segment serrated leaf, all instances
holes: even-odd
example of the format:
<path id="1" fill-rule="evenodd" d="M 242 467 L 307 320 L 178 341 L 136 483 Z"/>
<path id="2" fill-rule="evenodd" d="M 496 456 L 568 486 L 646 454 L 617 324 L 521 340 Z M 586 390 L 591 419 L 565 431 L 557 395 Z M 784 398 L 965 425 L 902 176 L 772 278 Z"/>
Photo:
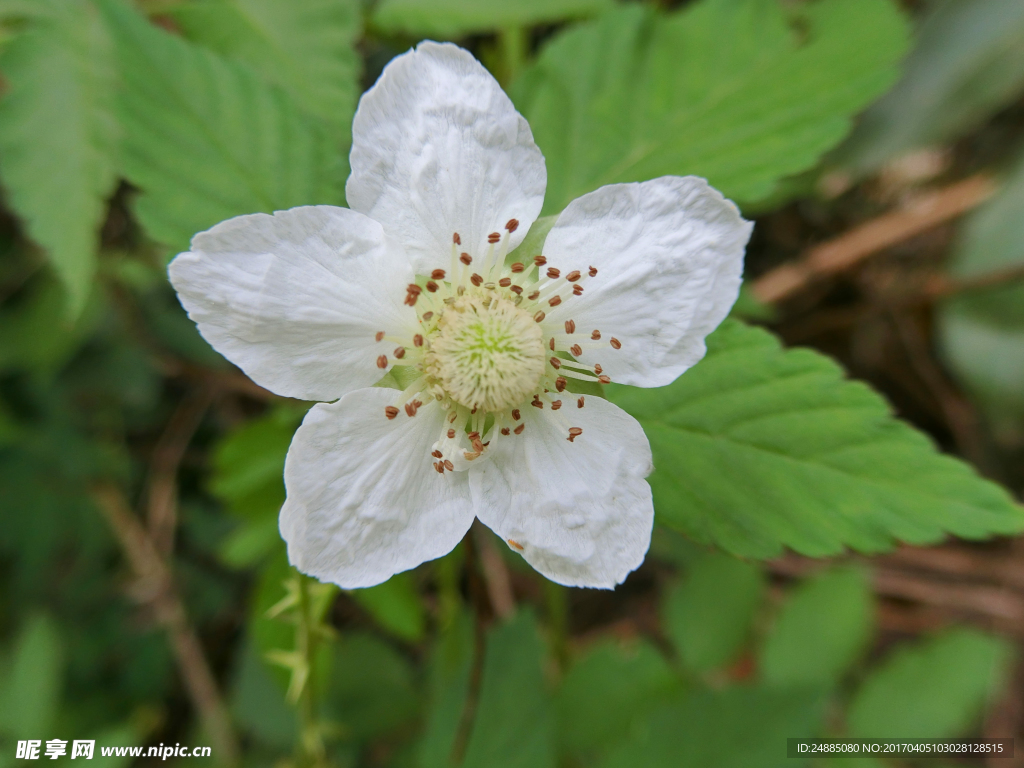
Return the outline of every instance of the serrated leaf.
<path id="1" fill-rule="evenodd" d="M 702 175 L 729 197 L 751 203 L 770 194 L 779 178 L 805 170 L 847 133 L 852 116 L 893 83 L 908 36 L 906 22 L 891 0 L 830 0 L 799 7 L 802 35 L 792 28 L 776 0 L 707 0 L 665 17 L 640 5 L 626 5 L 556 37 L 512 89 L 513 100 L 529 120 L 548 167 L 547 213 L 559 211 L 572 199 L 605 184 L 648 179 L 667 174 Z"/>
<path id="2" fill-rule="evenodd" d="M 373 15 L 373 24 L 382 31 L 452 38 L 473 33 L 481 33 L 509 27 L 521 27 L 555 22 L 567 19 L 588 17 L 610 7 L 614 0 L 519 0 L 511 3 L 500 0 L 381 0 Z"/>
<path id="3" fill-rule="evenodd" d="M 42 247 L 67 291 L 67 313 L 73 317 L 83 310 L 95 272 L 99 230 L 106 212 L 106 201 L 116 185 L 115 161 L 119 130 L 113 114 L 116 82 L 112 48 L 104 26 L 92 5 L 82 0 L 70 0 L 64 3 L 40 3 L 40 12 L 2 51 L 0 66 L 7 90 L 0 102 L 0 172 L 10 205 L 24 221 L 29 236 Z"/>
<path id="4" fill-rule="evenodd" d="M 255 212 L 268 212 L 309 204 L 338 204 L 341 200 L 341 156 L 328 135 L 306 118 L 284 91 L 264 83 L 248 68 L 223 59 L 213 53 L 155 27 L 118 0 L 97 0 L 112 32 L 124 86 L 119 112 L 124 131 L 123 168 L 126 177 L 143 192 L 134 200 L 134 212 L 152 238 L 173 248 L 184 249 L 192 235 L 230 217 Z"/>
<path id="5" fill-rule="evenodd" d="M 866 573 L 860 568 L 844 567 L 833 569 L 812 578 L 794 590 L 783 605 L 766 639 L 761 653 L 760 668 L 764 679 L 770 684 L 786 686 L 832 686 L 865 648 L 872 631 L 872 592 Z"/>
<path id="6" fill-rule="evenodd" d="M 664 626 L 686 666 L 696 671 L 707 672 L 726 665 L 741 648 L 751 630 L 755 613 L 763 596 L 764 580 L 761 571 L 757 566 L 723 554 L 704 552 L 692 562 L 683 581 L 667 592 L 663 608 Z"/>
<path id="7" fill-rule="evenodd" d="M 340 145 L 347 145 L 357 96 L 360 62 L 354 47 L 360 29 L 360 7 L 354 0 L 293 0 L 283 3 L 278 0 L 205 0 L 189 2 L 173 7 L 169 13 L 187 37 L 227 58 L 245 63 L 267 80 L 284 88 L 305 111 L 322 119 L 334 128 L 334 136 Z"/>
<path id="8" fill-rule="evenodd" d="M 786 547 L 811 556 L 835 555 L 847 547 L 866 552 L 886 551 L 898 540 L 919 544 L 939 541 L 947 532 L 971 539 L 1024 529 L 1024 512 L 1001 487 L 980 478 L 969 465 L 938 453 L 928 438 L 892 416 L 884 400 L 864 384 L 845 380 L 839 367 L 825 356 L 806 349 L 784 350 L 771 334 L 728 319 L 708 340 L 708 356 L 670 386 L 657 389 L 611 387 L 608 396 L 640 421 L 652 445 L 655 469 L 650 478 L 658 521 L 704 543 L 713 544 L 739 556 L 774 557 Z"/>
<path id="9" fill-rule="evenodd" d="M 875 738 L 940 738 L 957 736 L 964 732 L 981 713 L 984 706 L 1005 683 L 1011 648 L 1005 641 L 971 629 L 957 628 L 920 643 L 895 650 L 864 682 L 851 703 L 848 713 L 849 736 Z"/>

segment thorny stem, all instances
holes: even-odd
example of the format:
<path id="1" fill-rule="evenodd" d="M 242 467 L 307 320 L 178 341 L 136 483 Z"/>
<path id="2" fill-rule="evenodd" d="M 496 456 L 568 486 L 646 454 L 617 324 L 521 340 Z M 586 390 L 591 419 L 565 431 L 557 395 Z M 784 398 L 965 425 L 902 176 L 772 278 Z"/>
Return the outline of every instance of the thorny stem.
<path id="1" fill-rule="evenodd" d="M 309 577 L 298 573 L 298 595 L 299 599 L 296 622 L 296 649 L 305 664 L 307 671 L 298 700 L 298 712 L 300 731 L 298 746 L 299 750 L 298 760 L 300 765 L 315 768 L 326 766 L 326 751 L 317 715 L 315 662 L 319 639 L 319 619 L 313 607 L 309 587 Z"/>

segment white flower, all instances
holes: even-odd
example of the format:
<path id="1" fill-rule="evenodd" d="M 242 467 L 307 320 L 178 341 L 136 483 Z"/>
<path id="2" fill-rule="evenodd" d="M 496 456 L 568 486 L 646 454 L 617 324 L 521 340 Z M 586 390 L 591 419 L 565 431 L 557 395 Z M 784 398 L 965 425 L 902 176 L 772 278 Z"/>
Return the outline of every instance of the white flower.
<path id="1" fill-rule="evenodd" d="M 326 402 L 312 407 L 290 446 L 285 471 L 287 498 L 279 522 L 292 564 L 304 572 L 348 588 L 369 586 L 453 550 L 477 516 L 546 577 L 565 585 L 611 588 L 641 564 L 650 542 L 654 510 L 646 477 L 652 469 L 649 442 L 635 419 L 602 398 L 571 393 L 571 381 L 610 381 L 646 387 L 666 385 L 703 357 L 705 337 L 720 323 L 737 297 L 750 226 L 731 203 L 697 177 L 665 177 L 642 183 L 609 185 L 576 200 L 560 214 L 540 254 L 506 266 L 506 256 L 523 238 L 541 211 L 546 182 L 545 163 L 526 122 L 487 71 L 467 52 L 453 45 L 427 42 L 393 60 L 360 102 L 353 125 L 352 171 L 346 190 L 350 209 L 321 206 L 234 218 L 194 237 L 191 248 L 172 262 L 169 274 L 183 304 L 207 341 L 262 386 L 283 396 Z M 371 386 L 396 364 L 417 375 L 404 391 Z"/>

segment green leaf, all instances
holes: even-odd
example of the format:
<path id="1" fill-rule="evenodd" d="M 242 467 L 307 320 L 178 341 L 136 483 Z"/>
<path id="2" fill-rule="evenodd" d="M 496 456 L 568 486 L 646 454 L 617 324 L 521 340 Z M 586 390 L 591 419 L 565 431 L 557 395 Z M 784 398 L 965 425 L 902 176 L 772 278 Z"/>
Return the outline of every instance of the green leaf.
<path id="1" fill-rule="evenodd" d="M 458 610 L 449 625 L 441 631 L 431 654 L 428 670 L 428 685 L 429 697 L 425 727 L 418 749 L 418 768 L 451 768 L 450 758 L 464 711 L 472 674 L 474 647 L 474 630 L 472 617 L 463 610 Z"/>
<path id="2" fill-rule="evenodd" d="M 567 19 L 588 17 L 612 6 L 614 0 L 518 0 L 510 3 L 499 0 L 381 0 L 373 15 L 373 25 L 384 32 L 434 36 L 441 38 L 454 38 L 473 33 L 481 33 L 511 27 L 521 27 L 551 23 Z"/>
<path id="3" fill-rule="evenodd" d="M 268 212 L 309 204 L 336 204 L 341 202 L 341 157 L 336 146 L 318 126 L 308 121 L 284 91 L 263 82 L 247 67 L 237 65 L 154 26 L 118 0 L 97 0 L 112 31 L 124 86 L 119 112 L 124 131 L 123 168 L 126 177 L 143 192 L 134 202 L 135 215 L 154 239 L 173 248 L 184 249 L 192 235 L 230 217 L 255 212 Z"/>
<path id="4" fill-rule="evenodd" d="M 247 64 L 267 80 L 284 88 L 305 111 L 322 119 L 334 128 L 334 135 L 340 145 L 347 145 L 357 97 L 360 62 L 354 47 L 360 28 L 360 8 L 355 0 L 293 0 L 283 3 L 278 0 L 205 0 L 189 2 L 173 7 L 169 14 L 188 38 L 205 46 L 225 57 Z"/>
<path id="5" fill-rule="evenodd" d="M 812 578 L 793 591 L 784 604 L 767 637 L 761 654 L 760 667 L 764 679 L 771 684 L 798 686 L 832 686 L 864 650 L 871 636 L 873 607 L 871 588 L 866 573 L 858 567 L 838 567 Z"/>
<path id="6" fill-rule="evenodd" d="M 28 235 L 42 247 L 66 289 L 68 315 L 75 316 L 83 309 L 95 274 L 98 233 L 106 212 L 106 201 L 116 185 L 115 158 L 119 131 L 114 116 L 115 71 L 109 38 L 95 9 L 83 0 L 47 4 L 48 14 L 29 23 L 3 50 L 0 63 L 6 87 L 0 106 L 0 172 L 10 205 L 25 222 Z"/>
<path id="7" fill-rule="evenodd" d="M 885 402 L 865 384 L 845 380 L 839 367 L 824 356 L 806 349 L 784 350 L 771 334 L 728 319 L 708 340 L 708 356 L 670 386 L 656 389 L 609 387 L 609 397 L 640 421 L 652 445 L 655 469 L 650 478 L 659 523 L 738 555 L 765 558 L 777 556 L 785 546 L 811 556 L 835 555 L 847 547 L 866 552 L 886 551 L 898 540 L 916 543 L 936 542 L 949 532 L 969 539 L 1020 531 L 1024 525 L 1024 512 L 1001 487 L 978 477 L 970 466 L 938 452 L 927 437 L 892 417 Z"/>
<path id="8" fill-rule="evenodd" d="M 385 582 L 373 587 L 349 591 L 349 596 L 367 610 L 381 626 L 399 638 L 411 642 L 417 642 L 422 639 L 426 628 L 426 618 L 413 574 L 405 572 L 393 576 Z"/>
<path id="9" fill-rule="evenodd" d="M 231 691 L 230 706 L 234 720 L 239 727 L 245 729 L 262 743 L 287 751 L 294 742 L 296 734 L 296 717 L 285 703 L 280 687 L 275 683 L 251 638 L 247 637 L 241 644 L 237 668 L 234 673 Z"/>
<path id="10" fill-rule="evenodd" d="M 466 748 L 462 768 L 555 768 L 553 721 L 550 700 L 545 690 L 543 675 L 544 647 L 539 636 L 535 619 L 529 611 L 521 611 L 507 623 L 493 629 L 488 637 L 478 704 L 476 708 L 473 730 Z"/>
<path id="11" fill-rule="evenodd" d="M 605 184 L 649 179 L 668 174 L 702 175 L 729 197 L 751 203 L 770 194 L 781 177 L 805 170 L 847 133 L 852 116 L 893 83 L 908 35 L 906 22 L 891 0 L 830 0 L 799 6 L 799 30 L 792 28 L 776 0 L 706 0 L 665 17 L 639 4 L 626 5 L 556 37 L 512 89 L 513 99 L 528 119 L 548 164 L 547 212 L 558 212 L 572 199 Z"/>
<path id="12" fill-rule="evenodd" d="M 63 672 L 63 656 L 58 630 L 52 619 L 45 615 L 37 614 L 28 619 L 19 632 L 11 653 L 9 666 L 0 695 L 0 730 L 14 738 L 24 738 L 49 732 L 55 723 L 60 701 L 60 691 Z"/>
<path id="13" fill-rule="evenodd" d="M 821 715 L 821 699 L 814 694 L 739 687 L 719 692 L 703 691 L 686 696 L 680 703 L 663 707 L 651 715 L 643 727 L 633 729 L 632 737 L 601 764 L 601 768 L 677 768 L 681 766 L 697 766 L 705 768 L 799 768 L 807 762 L 786 757 L 786 738 L 815 736 Z"/>
<path id="14" fill-rule="evenodd" d="M 668 591 L 663 608 L 664 626 L 677 648 L 684 663 L 693 670 L 704 672 L 722 667 L 734 658 L 749 635 L 755 614 L 763 596 L 764 580 L 759 567 L 730 556 L 716 553 L 702 553 L 691 565 L 683 581 Z"/>
<path id="15" fill-rule="evenodd" d="M 575 662 L 565 677 L 556 698 L 558 737 L 563 749 L 588 757 L 596 750 L 603 750 L 626 737 L 637 720 L 681 690 L 680 682 L 658 651 L 645 641 L 626 646 L 606 638 L 587 651 L 584 656 Z"/>
<path id="16" fill-rule="evenodd" d="M 903 647 L 893 652 L 864 682 L 854 697 L 848 712 L 849 734 L 854 737 L 875 738 L 942 738 L 960 735 L 979 717 L 984 707 L 1000 690 L 1005 683 L 1012 648 L 1004 641 L 971 629 L 957 628 L 917 644 Z"/>

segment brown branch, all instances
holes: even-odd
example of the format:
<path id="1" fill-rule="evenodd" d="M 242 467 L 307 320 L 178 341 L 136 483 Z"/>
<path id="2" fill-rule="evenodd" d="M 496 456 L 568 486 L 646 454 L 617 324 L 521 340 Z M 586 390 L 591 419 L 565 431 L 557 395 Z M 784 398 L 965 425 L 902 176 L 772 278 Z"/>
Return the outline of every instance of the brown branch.
<path id="1" fill-rule="evenodd" d="M 177 592 L 168 566 L 138 517 L 131 511 L 122 492 L 116 486 L 105 484 L 94 488 L 93 495 L 97 505 L 111 527 L 136 577 L 133 593 L 136 599 L 150 607 L 158 621 L 168 633 L 173 651 L 187 691 L 207 730 L 219 760 L 226 765 L 237 765 L 239 758 L 239 749 L 229 715 L 199 640 L 190 624 L 183 604 Z"/>
<path id="2" fill-rule="evenodd" d="M 1018 282 L 1024 281 L 1024 264 L 1000 269 L 974 276 L 962 278 L 952 278 L 939 275 L 934 277 L 925 288 L 924 298 L 933 301 L 964 293 L 984 290 Z"/>
<path id="3" fill-rule="evenodd" d="M 765 303 L 774 303 L 787 299 L 818 280 L 847 270 L 871 255 L 961 215 L 979 205 L 993 194 L 996 186 L 989 176 L 980 174 L 955 183 L 947 187 L 919 195 L 901 207 L 858 226 L 840 236 L 812 248 L 798 261 L 782 265 L 770 271 L 753 282 L 752 291 L 755 297 Z"/>
<path id="4" fill-rule="evenodd" d="M 515 598 L 512 590 L 510 574 L 501 554 L 495 545 L 493 535 L 478 525 L 475 529 L 477 534 L 476 539 L 487 594 L 494 614 L 500 619 L 504 620 L 514 613 L 516 607 Z"/>

